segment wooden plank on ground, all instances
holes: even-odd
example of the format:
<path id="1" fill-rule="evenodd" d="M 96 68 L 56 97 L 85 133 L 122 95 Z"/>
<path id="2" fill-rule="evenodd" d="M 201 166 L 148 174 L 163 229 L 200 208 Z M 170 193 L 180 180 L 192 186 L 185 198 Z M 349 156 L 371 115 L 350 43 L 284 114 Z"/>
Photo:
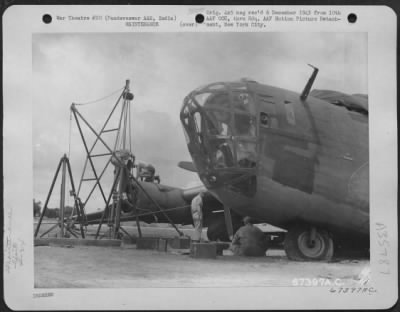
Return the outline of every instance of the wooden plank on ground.
<path id="1" fill-rule="evenodd" d="M 121 247 L 121 240 L 111 239 L 88 239 L 66 238 L 43 238 L 41 239 L 35 239 L 34 244 L 36 246 L 89 246 L 110 247 Z"/>

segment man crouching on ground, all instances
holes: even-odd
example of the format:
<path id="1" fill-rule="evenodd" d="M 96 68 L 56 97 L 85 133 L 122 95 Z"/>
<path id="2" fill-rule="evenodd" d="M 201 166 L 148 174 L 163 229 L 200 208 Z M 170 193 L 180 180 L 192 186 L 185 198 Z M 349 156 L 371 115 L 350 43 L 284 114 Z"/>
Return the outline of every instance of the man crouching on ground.
<path id="1" fill-rule="evenodd" d="M 251 256 L 258 257 L 265 256 L 268 246 L 268 242 L 263 232 L 257 227 L 252 224 L 250 217 L 245 217 L 243 220 L 244 224 L 245 225 L 238 229 L 233 238 L 231 248 L 234 254 L 238 256 Z"/>

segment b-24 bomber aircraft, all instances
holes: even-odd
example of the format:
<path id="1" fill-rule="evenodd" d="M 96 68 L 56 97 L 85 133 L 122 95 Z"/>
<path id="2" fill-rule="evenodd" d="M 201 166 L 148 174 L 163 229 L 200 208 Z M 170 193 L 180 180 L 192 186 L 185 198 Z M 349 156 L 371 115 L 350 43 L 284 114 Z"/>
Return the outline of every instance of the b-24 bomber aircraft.
<path id="1" fill-rule="evenodd" d="M 368 121 L 368 96 L 359 94 L 351 95 L 329 90 L 310 90 L 319 70 L 312 66 L 314 70 L 301 94 L 245 79 L 237 82 L 219 82 L 210 84 L 192 91 L 184 100 L 180 115 L 187 141 L 187 145 L 193 161 L 192 165 L 185 163 L 180 166 L 197 172 L 208 191 L 222 203 L 227 214 L 231 211 L 287 230 L 284 246 L 288 258 L 296 260 L 331 260 L 335 246 L 351 242 L 369 249 L 369 166 Z"/>

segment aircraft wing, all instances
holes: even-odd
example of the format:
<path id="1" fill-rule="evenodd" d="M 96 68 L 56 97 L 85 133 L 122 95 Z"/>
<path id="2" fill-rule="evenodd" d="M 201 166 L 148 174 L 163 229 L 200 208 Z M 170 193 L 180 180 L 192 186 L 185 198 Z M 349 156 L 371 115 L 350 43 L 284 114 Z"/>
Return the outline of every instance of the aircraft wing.
<path id="1" fill-rule="evenodd" d="M 362 110 L 368 113 L 368 96 L 364 94 L 356 94 L 350 95 L 336 91 L 328 90 L 319 90 L 315 89 L 311 91 L 310 96 L 335 104 L 340 104 L 349 108 L 349 109 Z"/>

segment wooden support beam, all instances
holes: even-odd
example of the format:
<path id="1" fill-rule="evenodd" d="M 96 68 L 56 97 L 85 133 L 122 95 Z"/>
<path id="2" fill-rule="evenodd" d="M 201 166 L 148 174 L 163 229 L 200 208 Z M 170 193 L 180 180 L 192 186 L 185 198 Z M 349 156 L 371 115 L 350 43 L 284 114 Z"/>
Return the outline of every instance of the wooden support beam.
<path id="1" fill-rule="evenodd" d="M 68 238 L 47 238 L 45 239 L 34 239 L 35 246 L 41 246 L 45 245 L 54 246 L 89 246 L 110 247 L 121 247 L 121 240 L 117 240 L 109 239 L 105 240 L 93 239 Z"/>

